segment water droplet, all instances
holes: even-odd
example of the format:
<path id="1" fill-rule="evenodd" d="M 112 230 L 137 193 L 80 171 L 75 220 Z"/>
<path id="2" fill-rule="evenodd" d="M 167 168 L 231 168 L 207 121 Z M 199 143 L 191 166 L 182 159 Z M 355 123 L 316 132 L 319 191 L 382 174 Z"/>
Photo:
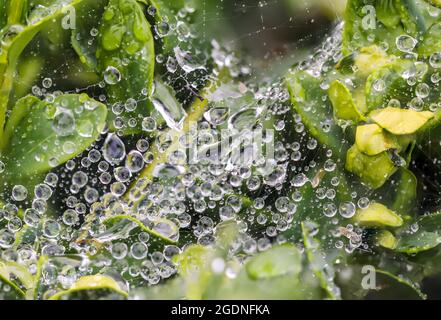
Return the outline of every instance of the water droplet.
<path id="1" fill-rule="evenodd" d="M 140 260 L 145 258 L 146 257 L 148 252 L 148 248 L 146 244 L 142 242 L 136 242 L 132 244 L 130 248 L 130 252 L 133 258 L 137 260 Z"/>
<path id="2" fill-rule="evenodd" d="M 57 238 L 60 233 L 61 229 L 61 227 L 59 223 L 57 221 L 53 220 L 50 219 L 50 220 L 45 221 L 43 225 L 43 234 L 47 237 L 51 239 Z"/>
<path id="3" fill-rule="evenodd" d="M 114 85 L 121 81 L 121 75 L 120 71 L 116 68 L 112 66 L 108 66 L 104 72 L 104 79 L 106 83 L 110 85 Z"/>
<path id="4" fill-rule="evenodd" d="M 291 185 L 295 187 L 302 187 L 308 180 L 307 176 L 305 174 L 301 173 L 299 174 L 297 174 L 291 181 Z"/>
<path id="5" fill-rule="evenodd" d="M 50 78 L 44 78 L 42 82 L 42 86 L 47 89 L 51 87 L 52 85 L 52 79 Z"/>
<path id="6" fill-rule="evenodd" d="M 434 52 L 430 57 L 429 62 L 432 67 L 436 69 L 441 68 L 441 52 Z"/>
<path id="7" fill-rule="evenodd" d="M 166 92 L 166 87 L 157 85 L 157 92 L 161 91 L 164 94 L 160 94 L 163 98 L 161 99 L 157 97 L 153 98 L 152 102 L 155 108 L 161 115 L 165 121 L 169 128 L 181 131 L 183 122 L 187 116 L 185 109 L 176 100 L 169 96 Z"/>
<path id="8" fill-rule="evenodd" d="M 184 51 L 179 48 L 180 47 L 175 47 L 174 50 L 176 60 L 181 68 L 187 73 L 189 73 L 199 69 L 205 70 L 204 66 L 196 62 L 194 58 L 190 52 Z"/>
<path id="9" fill-rule="evenodd" d="M 142 122 L 142 129 L 147 132 L 151 132 L 156 130 L 156 122 L 154 118 L 150 117 L 145 117 Z"/>
<path id="10" fill-rule="evenodd" d="M 107 135 L 107 137 L 102 148 L 102 153 L 105 160 L 111 164 L 117 164 L 122 161 L 125 157 L 126 155 L 126 151 L 125 146 L 121 139 L 116 135 L 117 134 L 112 133 Z"/>
<path id="11" fill-rule="evenodd" d="M 331 202 L 330 202 L 323 205 L 323 214 L 327 217 L 333 217 L 335 216 L 337 212 L 337 208 L 335 204 Z"/>
<path id="12" fill-rule="evenodd" d="M 156 33 L 159 37 L 163 37 L 167 36 L 170 31 L 170 27 L 168 23 L 164 21 L 157 23 L 154 28 L 154 29 Z"/>
<path id="13" fill-rule="evenodd" d="M 399 50 L 405 53 L 411 53 L 414 49 L 416 46 L 418 42 L 416 39 L 408 35 L 401 35 L 396 38 L 396 45 Z"/>
<path id="14" fill-rule="evenodd" d="M 74 133 L 76 127 L 75 123 L 75 119 L 73 114 L 72 111 L 62 108 L 58 108 L 55 114 L 55 115 L 52 126 L 53 130 L 55 131 L 57 135 L 62 137 L 67 136 L 68 136 Z"/>
<path id="15" fill-rule="evenodd" d="M 356 209 L 355 205 L 351 202 L 344 202 L 340 204 L 339 208 L 339 212 L 342 217 L 346 218 L 350 218 L 354 216 L 356 211 Z"/>
<path id="16" fill-rule="evenodd" d="M 26 199 L 28 194 L 28 192 L 26 188 L 22 185 L 15 185 L 12 190 L 12 198 L 16 201 L 22 201 Z"/>
<path id="17" fill-rule="evenodd" d="M 239 131 L 252 128 L 258 120 L 258 116 L 260 115 L 260 110 L 256 108 L 244 107 L 242 110 L 232 115 L 229 119 L 228 124 L 228 128 L 231 129 L 235 129 Z"/>
<path id="18" fill-rule="evenodd" d="M 215 107 L 217 108 L 213 108 L 208 111 L 204 113 L 204 118 L 210 123 L 215 126 L 223 124 L 227 119 L 229 115 L 229 108 L 223 107 Z"/>

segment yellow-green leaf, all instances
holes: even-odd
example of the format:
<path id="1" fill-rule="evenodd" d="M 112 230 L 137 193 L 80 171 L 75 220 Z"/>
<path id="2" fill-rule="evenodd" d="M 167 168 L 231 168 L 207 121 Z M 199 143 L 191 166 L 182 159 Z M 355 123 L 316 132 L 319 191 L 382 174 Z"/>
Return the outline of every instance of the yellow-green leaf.
<path id="1" fill-rule="evenodd" d="M 398 242 L 394 235 L 389 231 L 387 230 L 383 230 L 377 234 L 375 239 L 377 245 L 388 249 L 392 249 L 392 250 L 396 248 Z"/>
<path id="2" fill-rule="evenodd" d="M 392 149 L 399 149 L 399 145 L 394 137 L 386 132 L 379 126 L 376 124 L 368 124 L 366 125 L 358 126 L 356 132 L 356 143 L 359 150 L 367 155 L 372 156 L 379 154 L 387 150 Z"/>
<path id="3" fill-rule="evenodd" d="M 428 122 L 434 115 L 432 112 L 427 111 L 423 111 L 419 112 L 414 110 L 389 107 L 384 109 L 373 111 L 370 116 L 373 121 L 383 128 L 392 133 L 397 135 L 401 135 L 412 134 L 416 132 Z"/>
<path id="4" fill-rule="evenodd" d="M 373 45 L 367 47 L 361 48 L 359 53 L 355 55 L 354 63 L 357 71 L 366 76 L 370 74 L 376 70 L 394 61 L 395 56 L 391 56 L 387 55 L 384 51 L 377 46 Z"/>
<path id="5" fill-rule="evenodd" d="M 331 102 L 333 106 L 334 114 L 338 119 L 347 120 L 351 120 L 357 122 L 363 119 L 363 116 L 356 106 L 351 93 L 347 87 L 341 82 L 335 79 L 331 84 L 328 90 L 328 94 Z"/>

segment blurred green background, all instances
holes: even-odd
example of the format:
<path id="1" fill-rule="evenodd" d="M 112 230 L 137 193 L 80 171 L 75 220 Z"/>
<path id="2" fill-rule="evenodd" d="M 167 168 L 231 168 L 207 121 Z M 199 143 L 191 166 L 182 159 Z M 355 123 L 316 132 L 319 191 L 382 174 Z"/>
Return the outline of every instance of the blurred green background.
<path id="1" fill-rule="evenodd" d="M 254 58 L 253 64 L 262 67 L 272 66 L 272 74 L 278 73 L 277 68 L 281 72 L 294 62 L 301 59 L 310 52 L 311 47 L 318 45 L 325 36 L 338 22 L 342 17 L 347 0 L 235 0 L 205 0 L 204 11 L 205 19 L 201 19 L 206 26 L 216 24 L 218 32 L 216 37 L 229 43 L 236 49 L 244 54 Z"/>

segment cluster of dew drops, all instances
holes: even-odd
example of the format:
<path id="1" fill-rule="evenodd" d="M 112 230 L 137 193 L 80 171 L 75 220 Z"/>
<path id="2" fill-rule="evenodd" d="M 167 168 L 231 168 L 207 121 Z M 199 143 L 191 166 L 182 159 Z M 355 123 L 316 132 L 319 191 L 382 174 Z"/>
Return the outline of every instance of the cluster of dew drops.
<path id="1" fill-rule="evenodd" d="M 178 131 L 186 114 L 185 110 L 168 110 L 165 102 L 161 102 L 161 117 L 173 119 L 165 122 L 176 124 L 170 128 L 160 128 L 152 115 L 142 119 L 143 136 L 134 142 L 127 142 L 119 132 L 109 132 L 106 127 L 98 139 L 87 151 L 46 175 L 44 181 L 31 190 L 22 185 L 12 186 L 9 199 L 0 210 L 0 239 L 1 259 L 26 265 L 34 275 L 37 271 L 37 260 L 42 255 L 57 257 L 73 253 L 80 258 L 78 263 L 49 260 L 43 267 L 41 281 L 49 288 L 69 288 L 80 276 L 94 273 L 97 269 L 116 270 L 117 276 L 125 279 L 130 278 L 153 286 L 178 272 L 171 258 L 181 252 L 187 244 L 152 246 L 153 235 L 142 231 L 129 243 L 122 232 L 109 232 L 101 221 L 104 213 L 112 215 L 123 214 L 130 215 L 167 237 L 178 240 L 182 232 L 190 232 L 198 244 L 211 246 L 215 241 L 216 226 L 223 221 L 236 220 L 239 226 L 239 236 L 231 243 L 230 254 L 245 256 L 266 250 L 274 243 L 282 243 L 295 240 L 286 238 L 284 234 L 294 222 L 297 209 L 303 199 L 299 188 L 310 182 L 305 172 L 319 165 L 314 160 L 304 163 L 304 155 L 322 147 L 315 139 L 309 136 L 300 116 L 292 113 L 288 93 L 281 82 L 259 85 L 239 79 L 251 73 L 251 68 L 239 60 L 232 50 L 213 40 L 205 61 L 193 59 L 197 54 L 180 48 L 196 34 L 185 21 L 194 12 L 194 8 L 187 6 L 177 13 L 177 22 L 161 21 L 154 26 L 155 36 L 160 39 L 176 32 L 180 43 L 170 56 L 156 55 L 156 63 L 164 65 L 169 75 L 177 74 L 190 88 L 196 88 L 192 75 L 205 69 L 206 60 L 213 61 L 216 70 L 227 68 L 238 86 L 219 88 L 212 96 L 217 100 L 234 101 L 219 106 L 209 98 L 209 108 L 199 122 L 197 130 L 182 134 L 179 138 L 180 145 L 188 148 L 191 141 L 202 145 L 210 145 L 217 134 L 216 128 L 225 124 L 233 132 L 275 118 L 272 128 L 278 137 L 291 125 L 298 140 L 287 144 L 282 137 L 274 139 L 274 159 L 257 159 L 251 165 L 229 160 L 225 164 L 206 161 L 185 165 L 187 154 L 180 149 L 167 154 L 171 141 L 168 129 Z M 329 186 L 318 185 L 315 189 L 315 198 L 310 205 L 321 207 L 324 216 L 336 226 L 355 214 L 357 208 L 367 208 L 370 200 L 365 196 L 352 193 L 353 201 L 339 203 L 335 201 L 339 178 L 334 176 Z M 309 59 L 296 66 L 319 78 L 341 59 L 341 25 Z M 332 234 L 334 247 L 351 252 L 358 248 L 368 249 L 362 241 L 362 230 L 349 223 Z M 59 112 L 54 120 L 53 129 L 59 136 L 66 136 L 78 129 L 71 113 Z M 409 83 L 416 86 L 416 96 L 410 107 L 417 109 L 431 89 L 424 83 L 417 84 L 416 75 L 419 69 L 418 61 L 414 70 L 405 75 Z M 32 87 L 32 93 L 50 102 L 63 92 L 50 91 L 54 84 L 51 78 L 44 78 L 41 85 Z M 154 143 L 158 154 L 166 154 L 166 164 L 157 165 L 154 182 L 139 177 L 140 172 L 155 160 Z M 121 78 L 121 72 L 115 67 L 109 65 L 99 86 L 117 85 Z M 230 110 L 229 106 L 235 104 L 234 99 L 246 92 L 253 95 L 256 105 Z M 136 110 L 138 96 L 111 107 L 115 115 Z M 397 47 L 405 53 L 411 53 L 417 42 L 406 34 L 397 38 Z M 322 169 L 331 174 L 337 168 L 330 151 Z M 250 205 L 246 206 L 240 192 L 244 189 L 258 195 L 253 197 Z M 35 230 L 23 243 L 15 244 L 25 227 Z M 433 68 L 441 68 L 441 53 L 429 58 Z M 138 119 L 124 123 L 116 117 L 115 124 L 116 129 L 133 125 Z M 221 263 L 227 276 L 235 277 L 237 271 Z M 86 229 L 87 239 L 99 239 L 99 242 L 77 242 Z M 384 90 L 385 84 L 380 82 L 375 84 L 376 91 Z M 439 82 L 441 78 L 437 72 L 432 77 L 433 84 Z M 151 5 L 146 13 L 154 17 L 156 10 Z M 176 228 L 156 222 L 166 220 L 171 222 Z M 68 154 L 73 146 L 63 145 L 63 150 Z M 81 127 L 81 134 L 87 136 L 91 131 Z M 323 131 L 329 130 L 330 123 L 324 122 Z M 96 37 L 99 30 L 91 29 L 91 36 Z M 102 95 L 97 99 L 105 103 L 106 97 Z M 0 161 L 0 174 L 6 169 Z M 97 214 L 90 218 L 92 207 Z M 282 193 L 287 185 L 291 191 Z M 141 92 L 145 99 L 149 92 Z M 2 290 L 9 290 L 7 285 L 3 285 Z M 267 162 L 273 163 L 268 171 Z"/>

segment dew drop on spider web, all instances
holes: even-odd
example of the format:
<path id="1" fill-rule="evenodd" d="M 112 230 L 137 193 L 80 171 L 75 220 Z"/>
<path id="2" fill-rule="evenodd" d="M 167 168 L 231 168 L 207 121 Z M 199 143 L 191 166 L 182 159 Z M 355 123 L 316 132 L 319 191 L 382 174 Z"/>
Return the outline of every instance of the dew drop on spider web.
<path id="1" fill-rule="evenodd" d="M 117 68 L 112 66 L 109 66 L 105 69 L 104 74 L 104 80 L 107 84 L 112 85 L 114 85 L 121 81 L 121 77 L 122 77 L 120 72 Z"/>

